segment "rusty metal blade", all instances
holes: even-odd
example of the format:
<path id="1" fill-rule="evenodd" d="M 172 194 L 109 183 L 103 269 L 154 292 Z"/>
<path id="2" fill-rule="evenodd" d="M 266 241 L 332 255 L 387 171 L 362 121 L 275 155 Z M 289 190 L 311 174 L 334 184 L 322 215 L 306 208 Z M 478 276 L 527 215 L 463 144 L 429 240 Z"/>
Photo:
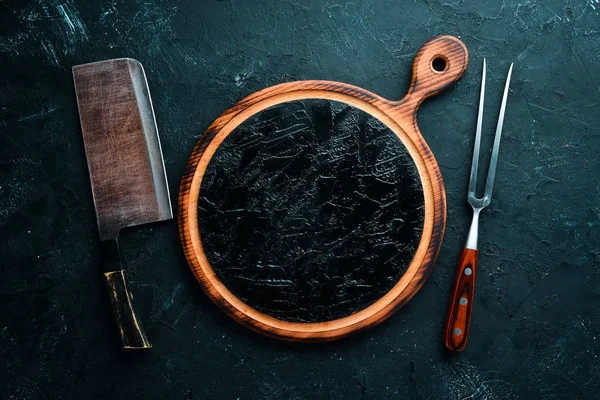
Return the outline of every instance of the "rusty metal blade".
<path id="1" fill-rule="evenodd" d="M 138 61 L 131 59 L 115 59 L 74 66 L 73 72 L 81 125 L 101 241 L 118 237 L 120 229 L 131 226 L 171 219 L 172 213 L 168 187 L 158 133 L 144 70 Z"/>

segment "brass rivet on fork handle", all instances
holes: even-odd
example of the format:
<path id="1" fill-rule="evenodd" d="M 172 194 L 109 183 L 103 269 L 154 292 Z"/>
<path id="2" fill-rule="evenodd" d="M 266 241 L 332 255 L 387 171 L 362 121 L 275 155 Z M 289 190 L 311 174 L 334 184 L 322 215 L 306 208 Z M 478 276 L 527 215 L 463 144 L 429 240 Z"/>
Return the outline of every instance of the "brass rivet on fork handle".
<path id="1" fill-rule="evenodd" d="M 474 294 L 474 288 L 478 255 L 477 245 L 478 237 L 478 224 L 480 211 L 490 204 L 497 163 L 502 128 L 513 64 L 511 64 L 506 81 L 495 136 L 491 158 L 483 198 L 476 198 L 477 178 L 484 102 L 486 71 L 486 63 L 484 58 L 483 65 L 482 80 L 476 132 L 468 191 L 468 203 L 473 207 L 473 217 L 467 240 L 459 261 L 457 275 L 454 285 L 444 335 L 446 348 L 453 351 L 461 351 L 466 347 L 470 326 Z"/>

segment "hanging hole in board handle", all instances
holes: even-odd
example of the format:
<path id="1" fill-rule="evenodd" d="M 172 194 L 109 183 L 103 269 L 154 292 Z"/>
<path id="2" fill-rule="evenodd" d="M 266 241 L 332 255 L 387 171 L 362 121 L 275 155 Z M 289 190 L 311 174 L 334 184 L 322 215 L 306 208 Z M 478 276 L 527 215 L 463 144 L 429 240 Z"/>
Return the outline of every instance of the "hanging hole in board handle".
<path id="1" fill-rule="evenodd" d="M 423 100 L 437 94 L 455 83 L 464 73 L 468 64 L 468 52 L 466 47 L 459 38 L 451 36 L 438 36 L 425 43 L 418 52 L 413 63 L 412 80 L 407 95 L 397 104 L 401 112 L 412 112 L 417 109 Z"/>
<path id="2" fill-rule="evenodd" d="M 443 55 L 437 55 L 431 62 L 431 66 L 434 72 L 438 73 L 442 73 L 446 71 L 448 67 L 448 62 L 447 58 Z"/>

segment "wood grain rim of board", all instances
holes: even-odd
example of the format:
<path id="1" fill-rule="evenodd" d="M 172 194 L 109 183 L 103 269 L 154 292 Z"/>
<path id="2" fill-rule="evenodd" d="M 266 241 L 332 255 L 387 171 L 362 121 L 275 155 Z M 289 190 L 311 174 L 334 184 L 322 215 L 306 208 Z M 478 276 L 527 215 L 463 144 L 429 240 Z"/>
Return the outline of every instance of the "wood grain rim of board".
<path id="1" fill-rule="evenodd" d="M 235 104 L 214 121 L 198 141 L 189 159 L 180 185 L 178 221 L 180 236 L 184 253 L 191 270 L 210 299 L 231 317 L 248 328 L 271 337 L 292 341 L 318 342 L 338 339 L 381 323 L 409 301 L 423 285 L 435 262 L 442 243 L 446 218 L 446 198 L 442 176 L 434 156 L 421 134 L 417 124 L 417 111 L 423 100 L 438 93 L 453 84 L 463 75 L 468 63 L 468 51 L 460 40 L 451 36 L 438 36 L 427 42 L 418 52 L 413 63 L 412 80 L 407 95 L 400 101 L 390 101 L 363 89 L 347 84 L 329 81 L 302 81 L 286 83 L 264 89 L 249 96 Z M 372 305 L 346 317 L 325 322 L 305 323 L 284 321 L 262 313 L 248 305 L 238 298 L 220 281 L 206 256 L 201 239 L 198 223 L 198 202 L 203 177 L 210 161 L 218 147 L 229 134 L 244 121 L 263 110 L 281 103 L 305 99 L 326 99 L 345 103 L 364 111 L 383 122 L 402 142 L 415 162 L 422 183 L 424 196 L 424 223 L 420 243 L 406 272 L 392 289 Z"/>

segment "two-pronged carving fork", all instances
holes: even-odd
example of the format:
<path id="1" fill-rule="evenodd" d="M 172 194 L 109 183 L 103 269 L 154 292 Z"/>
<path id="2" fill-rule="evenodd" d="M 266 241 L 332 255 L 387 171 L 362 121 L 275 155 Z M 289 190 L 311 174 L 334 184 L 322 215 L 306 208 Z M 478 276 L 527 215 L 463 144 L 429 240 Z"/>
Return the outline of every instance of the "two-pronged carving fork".
<path id="1" fill-rule="evenodd" d="M 513 65 L 511 64 L 507 78 L 500 110 L 484 194 L 482 198 L 476 198 L 477 178 L 483 113 L 486 73 L 486 64 L 484 58 L 481 89 L 475 140 L 468 192 L 468 203 L 473 207 L 473 218 L 466 243 L 460 258 L 444 335 L 446 348 L 453 351 L 460 351 L 465 348 L 469 332 L 474 294 L 474 288 L 478 255 L 477 245 L 478 237 L 478 224 L 480 211 L 490 204 L 498 157 L 499 148 L 509 87 Z"/>

